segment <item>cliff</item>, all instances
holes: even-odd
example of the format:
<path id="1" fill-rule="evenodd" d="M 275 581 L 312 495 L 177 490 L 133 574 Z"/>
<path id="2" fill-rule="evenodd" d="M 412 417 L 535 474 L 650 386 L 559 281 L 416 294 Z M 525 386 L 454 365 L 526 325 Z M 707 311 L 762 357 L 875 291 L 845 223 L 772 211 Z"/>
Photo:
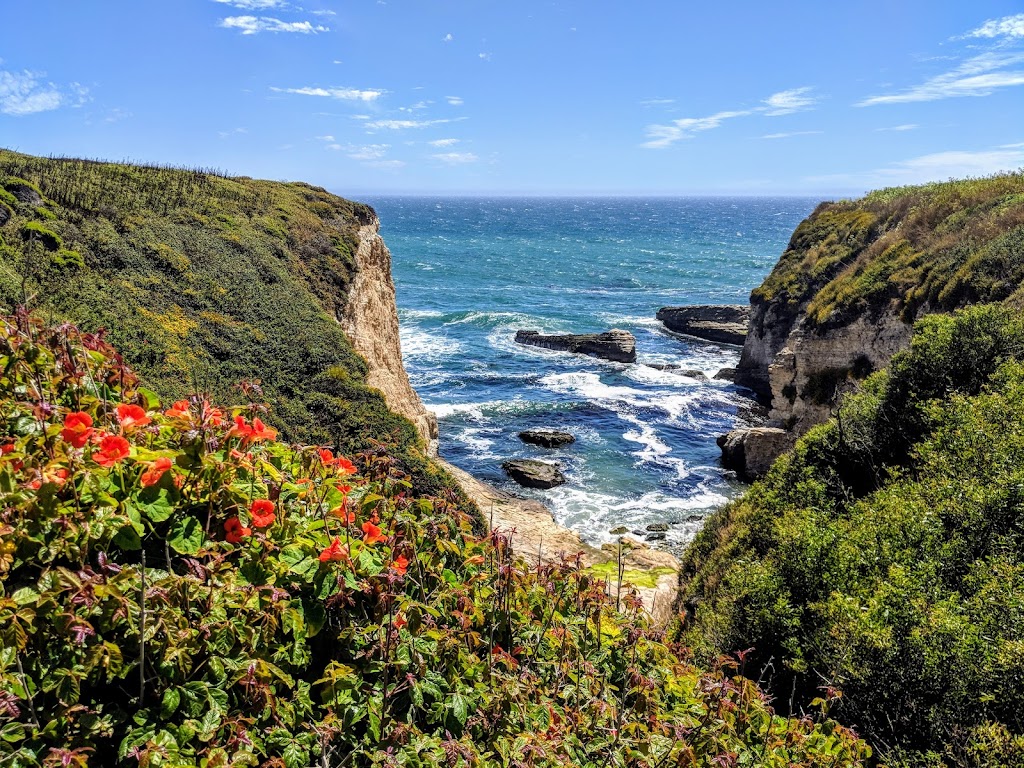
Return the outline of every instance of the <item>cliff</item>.
<path id="1" fill-rule="evenodd" d="M 735 382 L 753 390 L 770 408 L 768 427 L 788 431 L 791 440 L 780 441 L 773 435 L 773 446 L 758 446 L 759 435 L 732 435 L 733 445 L 744 439 L 749 449 L 771 456 L 829 416 L 842 392 L 850 391 L 871 372 L 885 367 L 894 354 L 909 345 L 913 321 L 929 313 L 950 311 L 969 304 L 996 301 L 1021 306 L 1024 277 L 1024 176 L 1018 173 L 989 178 L 882 190 L 855 201 L 823 203 L 795 231 L 785 252 L 767 279 L 751 294 L 751 318 Z"/>

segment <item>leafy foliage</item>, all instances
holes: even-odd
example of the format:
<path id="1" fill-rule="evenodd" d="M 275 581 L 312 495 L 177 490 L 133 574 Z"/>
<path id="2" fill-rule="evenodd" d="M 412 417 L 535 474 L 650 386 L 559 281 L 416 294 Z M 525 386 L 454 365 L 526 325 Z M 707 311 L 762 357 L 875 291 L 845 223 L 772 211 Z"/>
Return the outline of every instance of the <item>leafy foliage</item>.
<path id="1" fill-rule="evenodd" d="M 530 570 L 514 557 L 507 533 L 475 537 L 468 517 L 444 501 L 411 494 L 409 480 L 383 450 L 365 453 L 354 463 L 323 448 L 285 446 L 262 420 L 266 411 L 252 402 L 222 412 L 201 396 L 162 406 L 103 340 L 67 325 L 47 330 L 23 313 L 4 321 L 0 349 L 0 484 L 5 498 L 0 520 L 0 759 L 5 765 L 284 766 L 332 765 L 485 766 L 850 766 L 862 764 L 870 750 L 830 719 L 777 717 L 753 682 L 728 675 L 728 663 L 703 673 L 646 627 L 635 596 L 624 614 L 616 613 L 603 581 L 567 560 Z"/>
<path id="2" fill-rule="evenodd" d="M 1021 663 L 1024 604 L 1024 318 L 1004 306 L 987 305 L 925 318 L 917 324 L 910 350 L 895 357 L 889 370 L 869 377 L 862 391 L 845 399 L 833 420 L 812 430 L 746 496 L 713 516 L 686 555 L 683 580 L 692 616 L 681 634 L 709 656 L 755 646 L 749 664 L 764 670 L 771 692 L 804 707 L 823 680 L 845 692 L 837 716 L 855 724 L 898 765 L 951 765 L 1020 764 L 1024 757 L 1024 668 Z M 994 762 L 978 761 L 987 752 Z"/>

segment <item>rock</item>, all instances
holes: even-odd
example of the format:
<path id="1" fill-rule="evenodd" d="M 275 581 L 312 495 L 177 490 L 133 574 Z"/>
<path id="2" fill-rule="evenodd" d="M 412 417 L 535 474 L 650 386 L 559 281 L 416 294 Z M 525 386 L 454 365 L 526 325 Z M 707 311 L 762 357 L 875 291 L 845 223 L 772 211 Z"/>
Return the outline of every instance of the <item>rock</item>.
<path id="1" fill-rule="evenodd" d="M 700 515 L 690 515 L 686 518 L 686 522 L 692 523 L 699 522 L 703 519 Z"/>
<path id="2" fill-rule="evenodd" d="M 18 182 L 14 182 L 4 186 L 18 201 L 34 206 L 39 206 L 43 201 L 42 196 L 34 189 L 30 186 L 26 184 Z"/>
<path id="3" fill-rule="evenodd" d="M 501 465 L 512 480 L 525 487 L 544 489 L 552 488 L 565 483 L 566 479 L 556 464 L 530 459 L 508 460 Z"/>
<path id="4" fill-rule="evenodd" d="M 536 346 L 549 349 L 588 355 L 617 362 L 632 363 L 636 361 L 636 346 L 635 337 L 627 331 L 615 329 L 598 334 L 577 334 L 543 335 L 537 331 L 527 330 L 518 330 L 515 336 L 515 341 L 520 344 Z"/>
<path id="5" fill-rule="evenodd" d="M 569 433 L 563 431 L 553 430 L 527 430 L 519 432 L 518 436 L 523 442 L 538 445 L 547 448 L 558 448 L 575 442 L 575 437 Z"/>
<path id="6" fill-rule="evenodd" d="M 665 532 L 669 530 L 669 527 L 667 523 L 653 523 L 647 525 L 645 529 L 649 532 Z"/>
<path id="7" fill-rule="evenodd" d="M 629 533 L 629 529 L 624 526 L 618 526 L 618 527 L 611 529 L 609 533 L 612 535 L 621 535 Z"/>
<path id="8" fill-rule="evenodd" d="M 4 203 L 0 203 L 0 226 L 3 226 L 12 217 L 12 212 L 10 208 Z"/>
<path id="9" fill-rule="evenodd" d="M 647 534 L 646 539 L 648 541 L 662 541 L 666 539 L 667 535 L 665 532 L 652 532 Z"/>
<path id="10" fill-rule="evenodd" d="M 688 369 L 686 370 L 681 370 L 677 373 L 682 376 L 696 379 L 702 381 L 707 381 L 708 379 L 706 375 L 703 371 L 695 369 Z"/>
<path id="11" fill-rule="evenodd" d="M 677 364 L 646 363 L 646 366 L 656 370 L 665 371 L 673 371 L 678 370 L 682 367 Z"/>
<path id="12" fill-rule="evenodd" d="M 756 427 L 747 429 L 736 429 L 718 438 L 717 442 L 722 451 L 722 465 L 728 469 L 733 469 L 742 477 L 749 480 L 754 480 L 766 474 L 777 457 L 794 446 L 796 436 L 787 430 L 771 427 Z"/>
<path id="13" fill-rule="evenodd" d="M 683 307 L 665 307 L 660 309 L 656 316 L 670 331 L 713 342 L 737 345 L 742 345 L 746 336 L 750 315 L 750 307 L 745 305 L 700 305 Z"/>
<path id="14" fill-rule="evenodd" d="M 737 368 L 726 367 L 719 370 L 713 377 L 714 380 L 722 380 L 732 382 L 736 382 Z"/>

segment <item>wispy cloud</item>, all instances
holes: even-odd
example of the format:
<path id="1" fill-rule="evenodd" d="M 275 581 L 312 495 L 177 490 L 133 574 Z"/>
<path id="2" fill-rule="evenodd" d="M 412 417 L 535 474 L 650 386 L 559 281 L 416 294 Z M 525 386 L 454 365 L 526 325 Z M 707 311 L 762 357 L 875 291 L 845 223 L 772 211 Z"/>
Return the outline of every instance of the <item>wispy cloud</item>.
<path id="1" fill-rule="evenodd" d="M 462 97 L 456 96 L 447 96 L 446 100 L 449 105 L 456 106 L 461 106 L 465 103 Z"/>
<path id="2" fill-rule="evenodd" d="M 450 119 L 411 120 L 405 119 L 386 119 L 367 122 L 366 126 L 368 130 L 396 130 L 415 129 L 427 127 L 433 125 L 455 122 L 466 119 L 464 118 L 454 118 Z"/>
<path id="3" fill-rule="evenodd" d="M 490 61 L 493 55 L 489 52 L 481 52 L 477 55 L 481 60 Z"/>
<path id="4" fill-rule="evenodd" d="M 470 152 L 451 152 L 447 153 L 439 153 L 431 155 L 432 158 L 449 165 L 457 165 L 474 163 L 479 161 L 478 156 Z"/>
<path id="5" fill-rule="evenodd" d="M 779 116 L 807 110 L 817 102 L 816 98 L 811 95 L 812 87 L 801 87 L 776 93 L 764 100 L 764 107 L 759 110 L 770 116 Z"/>
<path id="6" fill-rule="evenodd" d="M 335 87 L 325 88 L 315 87 L 285 88 L 271 87 L 271 91 L 279 93 L 285 93 L 309 96 L 324 97 L 347 101 L 371 102 L 384 95 L 387 91 L 376 89 L 363 90 L 345 87 Z"/>
<path id="7" fill-rule="evenodd" d="M 805 131 L 786 132 L 767 134 L 760 137 L 762 139 L 774 140 L 775 139 L 781 139 L 793 137 L 811 135 L 818 135 L 824 133 L 819 130 L 809 130 Z"/>
<path id="8" fill-rule="evenodd" d="M 253 35 L 263 32 L 313 34 L 331 31 L 327 26 L 315 25 L 308 21 L 288 22 L 272 17 L 244 15 L 227 17 L 220 21 L 219 26 L 223 28 L 237 30 L 243 35 Z"/>
<path id="9" fill-rule="evenodd" d="M 453 36 L 450 32 L 443 37 L 441 42 L 448 43 L 449 43 L 453 41 Z"/>
<path id="10" fill-rule="evenodd" d="M 875 132 L 902 132 L 916 130 L 920 126 L 917 124 L 902 124 L 894 126 L 877 128 L 876 127 Z"/>
<path id="11" fill-rule="evenodd" d="M 242 135 L 248 133 L 248 129 L 244 127 L 239 127 L 234 129 L 225 131 L 219 131 L 218 134 L 220 138 L 225 139 L 235 135 Z"/>
<path id="12" fill-rule="evenodd" d="M 54 110 L 66 106 L 80 106 L 88 100 L 88 90 L 77 83 L 62 87 L 50 82 L 41 82 L 42 74 L 28 71 L 14 72 L 0 70 L 0 113 L 12 116 L 22 116 Z"/>
<path id="13" fill-rule="evenodd" d="M 671 98 L 650 98 L 639 101 L 642 106 L 667 106 L 675 103 L 675 99 Z"/>
<path id="14" fill-rule="evenodd" d="M 281 0 L 213 0 L 216 2 L 234 7 L 243 10 L 263 10 L 284 8 L 287 4 Z"/>
<path id="15" fill-rule="evenodd" d="M 951 71 L 933 77 L 918 85 L 899 92 L 870 97 L 856 104 L 861 107 L 883 104 L 922 102 L 958 97 L 989 95 L 1001 88 L 1024 85 L 1024 70 L 1010 68 L 1024 62 L 1024 53 L 1003 53 L 990 51 L 969 58 Z"/>
<path id="16" fill-rule="evenodd" d="M 965 37 L 974 38 L 1024 38 L 1024 13 L 987 21 L 976 29 L 968 33 Z"/>
<path id="17" fill-rule="evenodd" d="M 810 94 L 812 87 L 801 87 L 776 93 L 763 100 L 761 105 L 750 109 L 722 111 L 706 117 L 677 119 L 667 124 L 653 124 L 646 127 L 647 141 L 640 146 L 647 148 L 665 148 L 681 140 L 691 139 L 699 133 L 718 128 L 727 120 L 754 115 L 779 116 L 810 109 L 818 100 Z"/>
<path id="18" fill-rule="evenodd" d="M 452 146 L 459 143 L 461 140 L 454 138 L 446 138 L 442 139 L 433 140 L 428 142 L 429 145 L 434 147 L 441 148 Z"/>
<path id="19" fill-rule="evenodd" d="M 806 181 L 814 183 L 825 183 L 840 186 L 859 187 L 865 189 L 887 186 L 924 183 L 956 178 L 985 176 L 1004 171 L 1011 171 L 1024 166 L 1024 146 L 1005 145 L 997 148 L 978 151 L 968 151 L 954 150 L 929 154 L 894 163 L 885 167 L 859 172 L 808 177 Z"/>
<path id="20" fill-rule="evenodd" d="M 349 158 L 361 161 L 376 161 L 385 158 L 390 147 L 390 144 L 371 144 L 362 146 L 348 145 L 341 148 Z"/>

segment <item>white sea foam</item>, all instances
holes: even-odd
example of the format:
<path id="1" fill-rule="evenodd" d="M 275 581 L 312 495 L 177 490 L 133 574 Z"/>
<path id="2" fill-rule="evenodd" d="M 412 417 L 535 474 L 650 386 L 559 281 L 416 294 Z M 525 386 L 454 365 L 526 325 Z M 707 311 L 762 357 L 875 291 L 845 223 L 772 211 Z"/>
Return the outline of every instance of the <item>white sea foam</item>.
<path id="1" fill-rule="evenodd" d="M 400 341 L 403 356 L 410 359 L 414 358 L 426 361 L 435 361 L 455 354 L 461 350 L 462 346 L 458 341 L 446 336 L 428 332 L 416 326 L 405 325 L 400 327 Z"/>

